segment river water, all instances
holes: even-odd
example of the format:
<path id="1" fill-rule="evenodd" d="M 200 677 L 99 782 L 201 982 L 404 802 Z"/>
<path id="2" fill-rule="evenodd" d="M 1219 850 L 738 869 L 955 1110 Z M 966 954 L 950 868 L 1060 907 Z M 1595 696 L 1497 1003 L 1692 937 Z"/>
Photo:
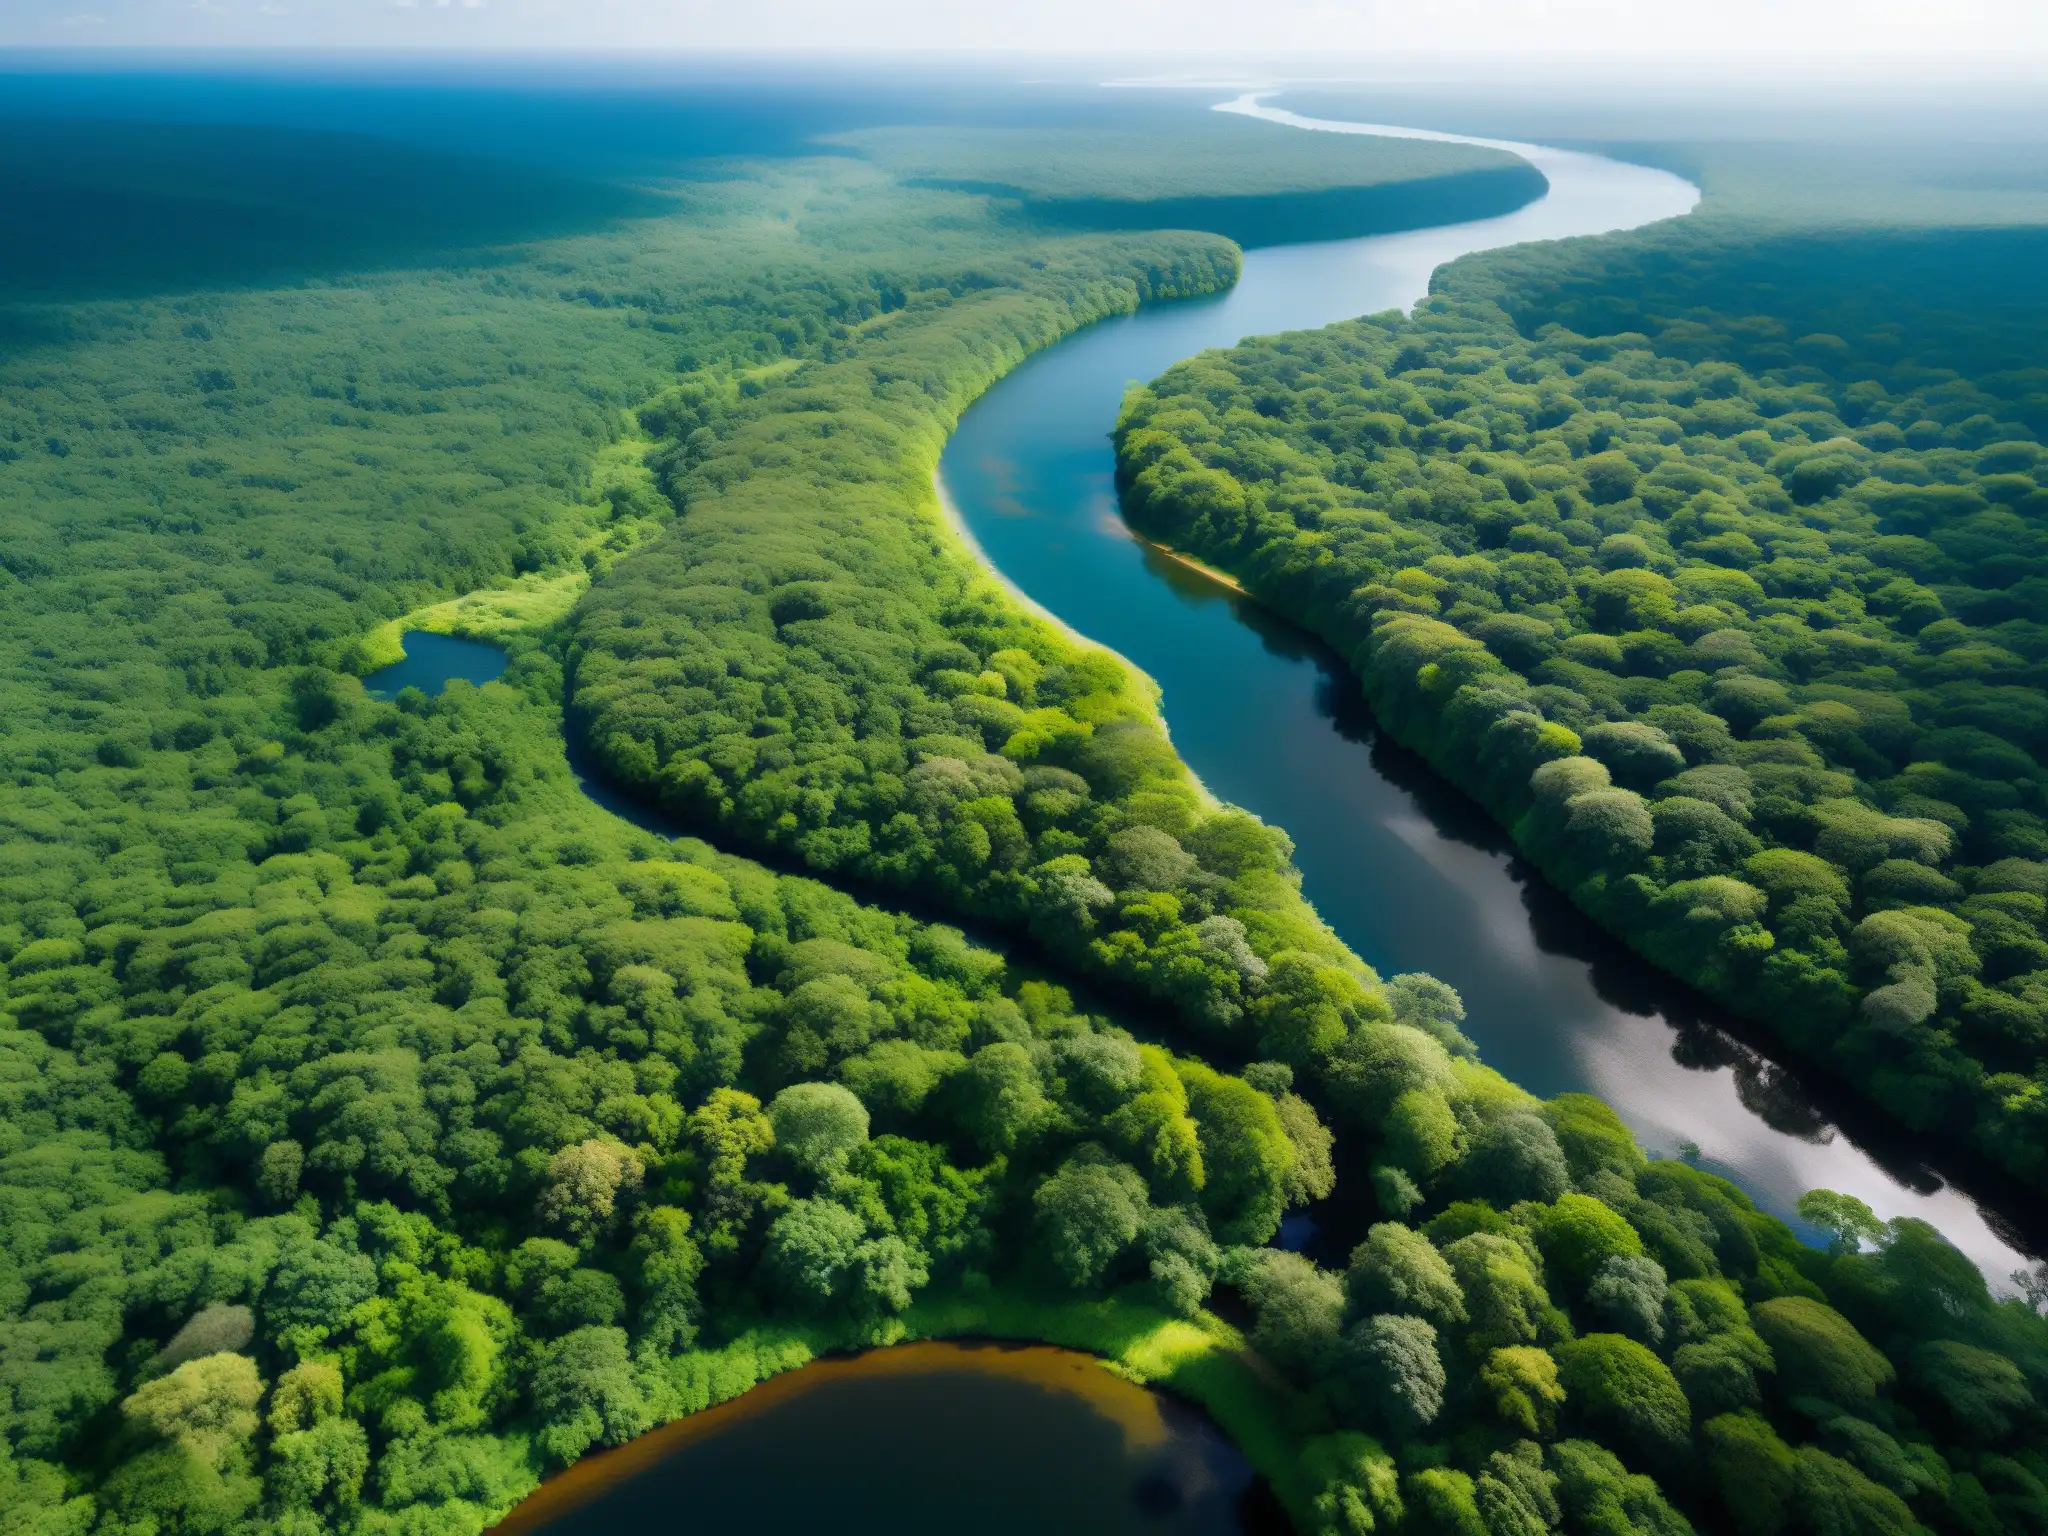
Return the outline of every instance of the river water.
<path id="1" fill-rule="evenodd" d="M 1347 943 L 1384 974 L 1425 969 L 1458 987 L 1469 1011 L 1465 1026 L 1488 1063 L 1538 1094 L 1589 1090 L 1615 1106 L 1649 1148 L 1688 1155 L 1739 1182 L 1761 1205 L 1789 1219 L 1802 1191 L 1823 1186 L 1859 1196 L 1883 1216 L 1916 1215 L 1931 1221 L 1998 1281 L 2025 1262 L 2009 1229 L 1925 1165 L 1899 1132 L 1770 1061 L 1756 1033 L 1721 1019 L 1700 996 L 1632 959 L 1521 863 L 1488 818 L 1376 731 L 1341 663 L 1310 636 L 1132 538 L 1117 510 L 1110 435 L 1124 389 L 1195 353 L 1247 337 L 1413 306 L 1437 265 L 1472 251 L 1636 227 L 1687 213 L 1699 198 L 1694 186 L 1664 171 L 1541 146 L 1297 117 L 1243 97 L 1222 107 L 1306 129 L 1456 140 L 1523 154 L 1549 178 L 1549 194 L 1505 217 L 1414 232 L 1249 251 L 1239 285 L 1214 299 L 1156 306 L 1099 324 L 1029 359 L 967 411 L 941 462 L 942 489 L 991 566 L 1027 600 L 1148 672 L 1159 684 L 1176 747 L 1213 792 L 1283 827 L 1294 837 L 1307 895 Z"/>

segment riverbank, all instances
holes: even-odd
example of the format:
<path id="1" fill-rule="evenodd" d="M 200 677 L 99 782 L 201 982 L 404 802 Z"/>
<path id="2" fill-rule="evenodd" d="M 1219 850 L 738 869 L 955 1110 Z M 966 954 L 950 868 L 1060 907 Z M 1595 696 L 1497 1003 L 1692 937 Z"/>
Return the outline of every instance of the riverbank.
<path id="1" fill-rule="evenodd" d="M 1465 1000 L 1464 1028 L 1490 1066 L 1538 1094 L 1586 1090 L 1613 1104 L 1648 1147 L 1697 1150 L 1704 1166 L 1738 1181 L 1772 1211 L 1795 1222 L 1798 1198 L 1814 1186 L 1851 1193 L 1885 1216 L 1920 1216 L 1943 1230 L 2000 1283 L 2027 1259 L 2004 1228 L 1926 1165 L 1921 1148 L 1858 1115 L 1840 1123 L 1757 1038 L 1730 1036 L 1704 998 L 1642 965 L 1532 880 L 1533 872 L 1448 784 L 1434 789 L 1380 733 L 1338 659 L 1311 636 L 1206 580 L 1161 580 L 1186 569 L 1137 544 L 1117 517 L 1109 431 L 1133 376 L 1152 377 L 1207 349 L 1414 304 L 1439 266 L 1469 251 L 1669 218 L 1698 195 L 1666 173 L 1570 154 L 1553 161 L 1551 197 L 1509 220 L 1418 235 L 1251 253 L 1239 284 L 1221 301 L 1113 320 L 1027 362 L 966 412 L 943 465 L 949 488 L 985 552 L 1007 577 L 1074 626 L 1139 662 L 1160 684 L 1177 749 L 1216 794 L 1289 832 L 1308 898 L 1355 952 L 1383 973 L 1422 969 L 1451 983 Z"/>

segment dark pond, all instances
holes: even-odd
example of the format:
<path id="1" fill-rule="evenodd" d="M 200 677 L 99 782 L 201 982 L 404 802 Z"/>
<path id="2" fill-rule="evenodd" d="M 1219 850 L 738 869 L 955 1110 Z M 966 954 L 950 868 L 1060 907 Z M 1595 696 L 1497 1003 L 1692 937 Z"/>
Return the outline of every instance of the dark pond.
<path id="1" fill-rule="evenodd" d="M 377 698 L 392 699 L 409 686 L 431 696 L 439 695 L 450 681 L 458 679 L 479 685 L 499 678 L 509 663 L 505 651 L 488 644 L 418 631 L 408 631 L 403 637 L 405 659 L 364 676 L 364 688 Z"/>
<path id="2" fill-rule="evenodd" d="M 620 1530 L 650 1536 L 671 1531 L 829 1531 L 844 1536 L 1036 1536 L 1050 1531 L 1082 1536 L 1221 1536 L 1287 1529 L 1243 1458 L 1206 1419 L 1180 1403 L 1126 1382 L 1084 1355 L 1038 1346 L 917 1344 L 814 1364 L 612 1452 L 587 1459 L 543 1487 L 497 1528 L 497 1536 L 595 1536 Z"/>
<path id="3" fill-rule="evenodd" d="M 1238 287 L 1219 299 L 1159 307 L 1101 324 L 1029 359 L 967 411 L 942 460 L 943 482 L 967 530 L 1005 580 L 1073 628 L 1123 654 L 1162 685 L 1165 715 L 1179 751 L 1214 792 L 1289 830 L 1309 897 L 1343 937 L 1383 974 L 1425 969 L 1456 985 L 1468 1006 L 1467 1028 L 1490 1064 L 1539 1094 L 1584 1089 L 1608 1099 L 1652 1149 L 1691 1152 L 1785 1217 L 1804 1190 L 1821 1185 L 1860 1195 L 1881 1214 L 1925 1216 L 2000 1281 L 2022 1261 L 2008 1237 L 1888 1126 L 1827 1100 L 1760 1051 L 1754 1031 L 1731 1031 L 1697 995 L 1637 962 L 1519 863 L 1488 819 L 1377 732 L 1338 662 L 1319 642 L 1200 574 L 1134 541 L 1118 515 L 1109 435 L 1127 382 L 1152 378 L 1179 359 L 1254 334 L 1317 326 L 1415 303 L 1436 266 L 1468 251 L 1628 227 L 1684 213 L 1697 194 L 1670 174 L 1577 153 L 1522 147 L 1550 180 L 1550 195 L 1506 218 L 1380 237 L 1252 251 Z M 2008 1212 L 2037 1208 L 2039 1202 L 1998 1199 Z"/>

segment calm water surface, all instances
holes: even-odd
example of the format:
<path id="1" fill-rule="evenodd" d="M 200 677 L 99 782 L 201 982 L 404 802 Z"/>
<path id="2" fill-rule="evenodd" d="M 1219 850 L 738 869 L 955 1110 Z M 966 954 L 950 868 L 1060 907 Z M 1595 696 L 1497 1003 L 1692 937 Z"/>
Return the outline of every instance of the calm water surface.
<path id="1" fill-rule="evenodd" d="M 440 694 L 450 681 L 459 679 L 478 685 L 498 679 L 509 663 L 505 651 L 488 644 L 420 631 L 407 631 L 403 637 L 405 659 L 364 676 L 364 688 L 377 698 L 391 699 L 408 687 L 416 688 L 431 697 Z"/>
<path id="2" fill-rule="evenodd" d="M 1814 1092 L 1735 1033 L 1695 994 L 1633 960 L 1518 862 L 1492 822 L 1376 732 L 1339 662 L 1314 639 L 1133 540 L 1117 512 L 1109 436 L 1124 388 L 1196 352 L 1262 334 L 1412 306 L 1437 265 L 1469 251 L 1637 226 L 1686 213 L 1698 192 L 1671 174 L 1573 152 L 1509 144 L 1548 176 L 1551 193 L 1515 214 L 1460 226 L 1248 253 L 1239 286 L 1217 299 L 1158 307 L 1099 325 L 1025 361 L 968 411 L 942 458 L 942 480 L 969 533 L 1005 580 L 1063 622 L 1121 653 L 1158 680 L 1175 745 L 1214 792 L 1286 828 L 1296 840 L 1308 896 L 1347 942 L 1384 974 L 1425 969 L 1456 985 L 1469 1008 L 1466 1027 L 1491 1065 L 1539 1094 L 1588 1090 L 1613 1103 L 1649 1147 L 1672 1153 L 1696 1144 L 1706 1165 L 1737 1179 L 1764 1206 L 1788 1218 L 1800 1193 L 1819 1185 L 1857 1194 L 1883 1215 L 1925 1216 L 1999 1280 L 2023 1262 L 2010 1230 L 1930 1170 L 1896 1132 Z M 1245 100 L 1228 107 L 1305 127 L 1404 134 L 1405 130 L 1316 123 Z M 2039 1202 L 1999 1199 L 2008 1216 Z"/>
<path id="3" fill-rule="evenodd" d="M 1254 1536 L 1287 1528 L 1241 1455 L 1205 1419 L 1179 1403 L 1123 1381 L 1086 1356 L 1039 1346 L 917 1344 L 813 1364 L 725 1404 L 575 1466 L 512 1512 L 495 1536 L 603 1536 L 623 1530 L 642 1536 L 688 1531 L 834 1532 L 844 1536 L 1141 1536 Z"/>

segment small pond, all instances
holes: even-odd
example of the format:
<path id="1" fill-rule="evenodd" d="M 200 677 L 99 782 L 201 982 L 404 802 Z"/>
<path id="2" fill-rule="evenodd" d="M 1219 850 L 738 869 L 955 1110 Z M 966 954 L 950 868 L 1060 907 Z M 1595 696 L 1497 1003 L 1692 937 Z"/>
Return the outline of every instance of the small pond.
<path id="1" fill-rule="evenodd" d="M 617 1449 L 581 1461 L 515 1508 L 493 1536 L 591 1536 L 622 1531 L 648 1536 L 671 1531 L 832 1532 L 839 1536 L 1004 1536 L 1283 1532 L 1287 1524 L 1241 1455 L 1197 1411 L 1114 1376 L 1091 1357 L 1050 1347 L 924 1343 L 818 1362 Z"/>
<path id="2" fill-rule="evenodd" d="M 405 654 L 402 660 L 363 677 L 366 690 L 379 699 L 392 699 L 409 686 L 431 696 L 439 695 L 450 681 L 458 679 L 479 685 L 499 678 L 508 666 L 506 652 L 489 644 L 420 631 L 407 631 L 402 638 Z"/>

